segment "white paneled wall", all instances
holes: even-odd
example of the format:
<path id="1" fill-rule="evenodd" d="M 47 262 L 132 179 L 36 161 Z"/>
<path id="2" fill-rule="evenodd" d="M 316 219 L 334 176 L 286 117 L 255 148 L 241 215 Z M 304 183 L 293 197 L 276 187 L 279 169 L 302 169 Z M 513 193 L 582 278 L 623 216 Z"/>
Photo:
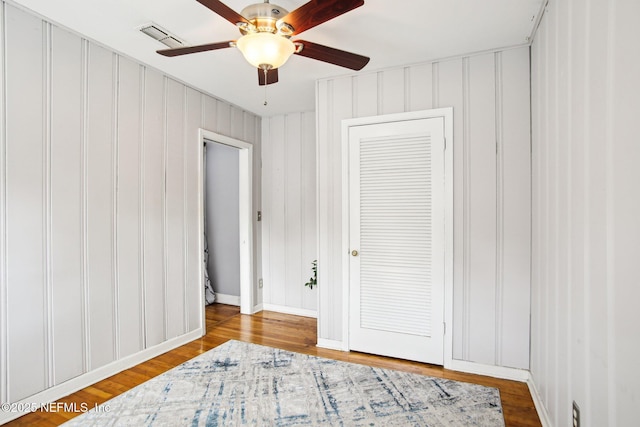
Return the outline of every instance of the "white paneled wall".
<path id="1" fill-rule="evenodd" d="M 319 227 L 319 339 L 339 342 L 343 339 L 342 270 L 340 249 L 342 236 L 341 123 L 342 119 L 445 107 L 454 107 L 454 246 L 453 357 L 458 359 L 486 364 L 527 369 L 529 365 L 530 233 L 529 49 L 524 47 L 419 65 L 320 81 L 317 86 Z"/>
<path id="2" fill-rule="evenodd" d="M 62 30 L 52 27 L 51 38 L 52 50 L 61 54 L 51 58 L 51 80 L 58 83 L 51 91 L 51 129 L 57 129 L 51 135 L 50 143 L 51 163 L 50 169 L 51 183 L 51 274 L 52 288 L 56 290 L 52 295 L 53 355 L 55 382 L 63 382 L 84 372 L 83 342 L 73 337 L 82 336 L 85 325 L 83 311 L 85 299 L 83 257 L 83 204 L 82 191 L 84 173 L 82 160 L 84 155 L 82 130 L 83 108 L 82 85 L 76 84 L 83 81 L 82 66 L 70 68 L 67 64 L 80 64 L 82 60 L 82 40 Z"/>
<path id="3" fill-rule="evenodd" d="M 637 126 L 640 115 L 640 51 L 637 45 L 640 35 L 637 19 L 640 14 L 640 2 L 607 0 L 551 0 L 548 5 L 532 46 L 533 213 L 531 375 L 550 426 L 570 426 L 573 400 L 580 406 L 582 427 L 634 425 L 638 423 L 640 338 L 636 328 L 640 321 L 640 271 L 637 266 L 640 255 L 640 170 L 638 166 L 640 155 Z"/>
<path id="4" fill-rule="evenodd" d="M 1 60 L 0 206 L 0 402 L 15 402 L 82 376 L 95 379 L 97 369 L 104 374 L 156 346 L 178 345 L 180 338 L 196 334 L 202 329 L 199 238 L 198 157 L 202 146 L 197 137 L 200 127 L 256 144 L 259 159 L 260 118 L 211 97 L 118 54 L 50 24 L 14 6 L 2 3 Z M 260 207 L 260 173 L 256 173 L 254 205 Z"/>
<path id="5" fill-rule="evenodd" d="M 312 261 L 317 259 L 316 184 L 316 168 L 315 115 L 312 111 L 271 117 L 263 120 L 263 130 L 262 143 L 264 148 L 262 158 L 263 193 L 262 198 L 263 215 L 262 234 L 264 288 L 263 293 L 265 308 L 278 309 L 301 314 L 315 315 L 317 308 L 317 287 L 312 290 L 304 286 L 311 276 Z"/>

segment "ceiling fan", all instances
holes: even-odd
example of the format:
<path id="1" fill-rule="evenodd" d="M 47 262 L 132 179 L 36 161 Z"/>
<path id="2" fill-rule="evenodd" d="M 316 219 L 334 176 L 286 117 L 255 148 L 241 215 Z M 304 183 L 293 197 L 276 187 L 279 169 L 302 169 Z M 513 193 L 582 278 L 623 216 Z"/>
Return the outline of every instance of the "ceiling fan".
<path id="1" fill-rule="evenodd" d="M 291 40 L 291 37 L 352 10 L 364 4 L 364 0 L 312 0 L 291 12 L 266 0 L 262 3 L 253 4 L 246 7 L 239 14 L 218 0 L 196 0 L 200 3 L 238 27 L 242 35 L 239 39 L 186 47 L 158 50 L 159 54 L 170 57 L 231 47 L 237 47 L 249 63 L 257 68 L 259 85 L 266 85 L 278 82 L 278 68 L 284 64 L 292 54 L 295 54 L 355 70 L 361 70 L 369 61 L 368 57 L 363 56 L 303 40 Z"/>

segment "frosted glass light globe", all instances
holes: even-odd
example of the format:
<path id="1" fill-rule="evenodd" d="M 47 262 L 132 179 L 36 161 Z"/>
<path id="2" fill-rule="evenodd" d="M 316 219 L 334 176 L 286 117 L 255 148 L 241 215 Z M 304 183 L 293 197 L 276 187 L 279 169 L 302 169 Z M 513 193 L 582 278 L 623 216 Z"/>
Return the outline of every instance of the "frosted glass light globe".
<path id="1" fill-rule="evenodd" d="M 295 51 L 295 46 L 289 39 L 272 33 L 263 32 L 261 33 L 250 33 L 243 36 L 236 42 L 236 46 L 240 49 L 247 61 L 256 68 L 267 69 L 273 69 L 281 67 Z"/>

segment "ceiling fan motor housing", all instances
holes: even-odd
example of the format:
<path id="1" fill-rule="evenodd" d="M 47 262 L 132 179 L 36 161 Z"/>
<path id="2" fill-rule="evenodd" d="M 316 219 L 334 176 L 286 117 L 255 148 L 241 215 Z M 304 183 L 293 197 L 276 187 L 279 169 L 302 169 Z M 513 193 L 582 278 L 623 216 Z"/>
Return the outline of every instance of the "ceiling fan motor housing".
<path id="1" fill-rule="evenodd" d="M 293 27 L 287 24 L 276 25 L 277 21 L 287 15 L 289 11 L 278 5 L 266 2 L 249 5 L 241 11 L 241 15 L 254 25 L 255 30 L 240 22 L 238 26 L 243 35 L 252 32 L 268 32 L 274 34 L 280 32 L 281 35 L 290 36 L 293 32 Z"/>

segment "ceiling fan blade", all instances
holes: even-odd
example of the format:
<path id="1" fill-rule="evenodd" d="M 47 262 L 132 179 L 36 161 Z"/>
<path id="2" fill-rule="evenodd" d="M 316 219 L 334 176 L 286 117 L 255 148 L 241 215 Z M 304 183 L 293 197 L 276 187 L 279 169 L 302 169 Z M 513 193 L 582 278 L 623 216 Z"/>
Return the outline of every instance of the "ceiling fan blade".
<path id="1" fill-rule="evenodd" d="M 200 3 L 230 22 L 235 25 L 240 22 L 244 22 L 249 24 L 249 21 L 241 15 L 220 1 L 218 0 L 196 0 Z"/>
<path id="2" fill-rule="evenodd" d="M 298 34 L 309 29 L 332 19 L 363 5 L 365 0 L 312 0 L 291 12 L 279 20 L 277 23 L 284 22 L 291 25 L 294 29 L 293 34 Z"/>
<path id="3" fill-rule="evenodd" d="M 295 53 L 298 55 L 303 56 L 340 66 L 354 70 L 359 71 L 369 62 L 370 58 L 356 54 L 333 48 L 303 40 L 297 40 L 293 42 L 297 44 L 302 44 L 303 48 Z"/>
<path id="4" fill-rule="evenodd" d="M 272 69 L 267 71 L 266 80 L 266 84 L 265 81 L 265 77 L 264 70 L 258 68 L 259 84 L 260 86 L 272 84 L 278 82 L 278 69 L 276 68 L 277 69 Z"/>
<path id="5" fill-rule="evenodd" d="M 175 48 L 159 50 L 156 52 L 164 56 L 171 57 L 194 53 L 221 49 L 231 47 L 231 43 L 234 41 L 226 41 L 224 42 L 212 43 L 208 44 Z"/>

